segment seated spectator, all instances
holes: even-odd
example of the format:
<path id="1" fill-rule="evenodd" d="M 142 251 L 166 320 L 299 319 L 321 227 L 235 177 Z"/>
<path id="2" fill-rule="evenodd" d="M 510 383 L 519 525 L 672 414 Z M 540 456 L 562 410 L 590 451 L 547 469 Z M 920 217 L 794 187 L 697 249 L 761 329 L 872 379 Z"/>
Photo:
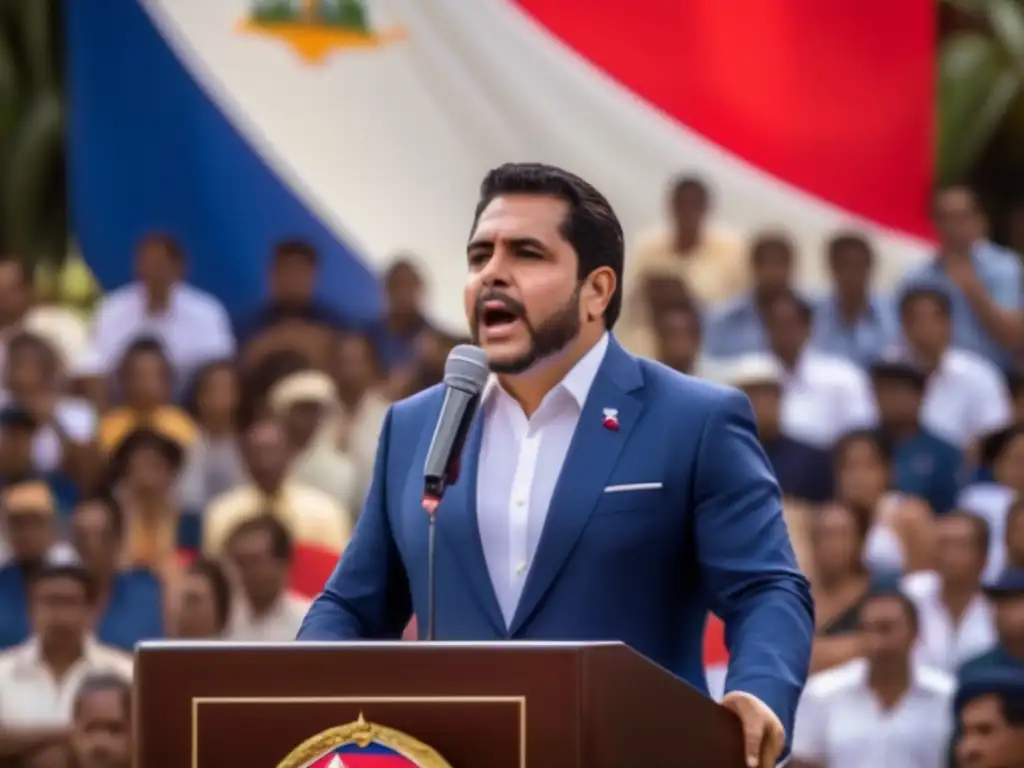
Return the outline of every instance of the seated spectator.
<path id="1" fill-rule="evenodd" d="M 404 399 L 443 381 L 444 367 L 448 355 L 458 344 L 470 342 L 436 329 L 431 328 L 422 332 L 415 342 L 412 359 L 391 369 L 384 384 L 383 391 L 388 399 L 394 400 Z"/>
<path id="2" fill-rule="evenodd" d="M 318 490 L 335 499 L 345 500 L 352 497 L 356 471 L 352 462 L 338 447 L 332 418 L 337 409 L 337 397 L 333 381 L 325 372 L 307 370 L 288 377 L 276 384 L 269 394 L 270 414 L 282 424 L 286 433 L 292 458 L 288 477 L 295 482 Z"/>
<path id="3" fill-rule="evenodd" d="M 314 594 L 320 590 L 351 534 L 351 518 L 347 510 L 331 497 L 318 490 L 287 479 L 291 457 L 285 433 L 281 425 L 273 421 L 263 421 L 250 428 L 244 439 L 244 454 L 250 478 L 247 484 L 219 496 L 209 505 L 204 516 L 203 544 L 206 555 L 213 558 L 222 555 L 229 534 L 236 527 L 247 520 L 267 514 L 273 515 L 287 527 L 296 545 L 296 561 L 293 569 L 291 586 L 303 594 Z"/>
<path id="4" fill-rule="evenodd" d="M 79 487 L 88 487 L 97 479 L 100 463 L 95 444 L 97 416 L 93 407 L 88 401 L 63 395 L 60 390 L 61 370 L 57 355 L 47 342 L 36 336 L 22 332 L 8 342 L 4 389 L 0 397 L 0 408 L 14 403 L 32 416 L 37 426 L 33 438 L 32 452 L 34 469 L 40 473 L 48 476 L 62 472 Z"/>
<path id="5" fill-rule="evenodd" d="M 961 450 L 927 430 L 919 421 L 927 382 L 926 373 L 907 359 L 883 360 L 874 361 L 870 370 L 880 417 L 880 432 L 892 449 L 892 481 L 894 490 L 924 500 L 936 514 L 942 514 L 955 507 L 959 488 L 958 482 L 964 462 Z"/>
<path id="6" fill-rule="evenodd" d="M 901 589 L 914 603 L 921 619 L 915 658 L 921 663 L 954 674 L 963 663 L 995 646 L 996 638 L 992 608 L 982 590 L 981 580 L 989 545 L 989 529 L 984 520 L 967 512 L 954 511 L 936 521 L 936 570 L 919 572 L 903 577 Z"/>
<path id="7" fill-rule="evenodd" d="M 667 309 L 685 305 L 699 307 L 697 300 L 681 279 L 676 275 L 674 270 L 657 271 L 652 269 L 644 272 L 639 278 L 640 284 L 632 290 L 636 298 L 623 306 L 623 314 L 616 323 L 615 331 L 616 337 L 626 350 L 635 355 L 650 358 L 656 358 L 658 336 L 657 321 Z"/>
<path id="8" fill-rule="evenodd" d="M 819 448 L 828 449 L 842 435 L 852 430 L 874 426 L 877 421 L 877 410 L 868 379 L 862 370 L 847 361 L 817 351 L 809 346 L 812 310 L 805 301 L 792 292 L 781 292 L 764 305 L 762 315 L 772 352 L 783 367 L 782 423 L 784 432 L 791 437 Z"/>
<path id="9" fill-rule="evenodd" d="M 214 640 L 223 638 L 231 616 L 232 606 L 230 583 L 221 566 L 215 561 L 199 559 L 188 566 L 182 584 L 175 619 L 171 624 L 173 628 L 172 636 L 177 639 L 200 640 Z"/>
<path id="10" fill-rule="evenodd" d="M 907 274 L 901 284 L 898 294 L 924 286 L 938 289 L 950 297 L 950 311 L 952 322 L 952 345 L 971 354 L 982 357 L 997 368 L 1008 369 L 1010 365 L 1010 352 L 1021 347 L 1024 337 L 1024 295 L 1022 291 L 1022 273 L 1019 256 L 985 239 L 985 216 L 974 193 L 965 187 L 953 186 L 941 190 L 934 199 L 934 222 L 941 241 L 934 259 Z"/>
<path id="11" fill-rule="evenodd" d="M 375 463 L 379 437 L 389 404 L 381 389 L 382 370 L 367 336 L 354 333 L 341 333 L 336 340 L 328 369 L 334 381 L 339 407 L 334 417 L 335 440 L 338 448 L 350 458 L 356 470 L 351 497 L 346 500 L 350 510 L 357 515 L 361 512 Z"/>
<path id="12" fill-rule="evenodd" d="M 72 519 L 72 541 L 81 563 L 95 586 L 97 611 L 94 633 L 100 642 L 129 651 L 140 641 L 161 638 L 164 633 L 163 610 L 164 606 L 162 585 L 154 573 L 144 566 L 121 568 L 125 522 L 121 508 L 112 497 L 96 497 L 82 502 L 76 507 Z"/>
<path id="13" fill-rule="evenodd" d="M 958 673 L 961 684 L 975 675 L 1005 668 L 1009 668 L 1024 671 L 1024 571 L 1007 569 L 995 582 L 986 586 L 985 591 L 994 608 L 997 639 L 996 645 L 988 651 L 973 658 L 962 665 Z"/>
<path id="14" fill-rule="evenodd" d="M 698 302 L 709 305 L 734 299 L 749 288 L 750 270 L 742 239 L 723 229 L 708 223 L 714 204 L 710 190 L 701 178 L 690 175 L 676 178 L 672 183 L 668 198 L 667 223 L 642 236 L 626 261 L 627 269 L 624 315 L 640 315 L 632 311 L 634 305 L 644 300 L 637 290 L 646 276 L 653 274 L 670 275 L 691 288 Z"/>
<path id="15" fill-rule="evenodd" d="M 111 485 L 114 490 L 113 494 L 124 511 L 126 527 L 120 567 L 127 569 L 144 568 L 157 575 L 166 586 L 173 587 L 181 574 L 181 560 L 179 550 L 180 509 L 178 505 L 175 490 L 183 462 L 183 450 L 179 444 L 154 431 L 143 429 L 131 433 L 119 445 L 110 462 Z"/>
<path id="16" fill-rule="evenodd" d="M 276 245 L 271 255 L 268 300 L 241 323 L 238 334 L 239 341 L 243 346 L 243 363 L 246 371 L 260 366 L 268 357 L 280 352 L 293 351 L 302 355 L 306 366 L 321 367 L 326 360 L 333 333 L 350 325 L 339 312 L 316 297 L 315 293 L 319 264 L 319 255 L 312 245 L 300 240 L 285 240 Z"/>
<path id="17" fill-rule="evenodd" d="M 9 559 L 0 566 L 0 650 L 22 642 L 30 635 L 28 585 L 33 575 L 47 565 L 70 560 L 72 553 L 63 545 L 57 543 L 57 531 L 55 503 L 51 492 L 42 482 L 28 482 L 6 488 L 0 500 L 0 534 L 6 542 Z"/>
<path id="18" fill-rule="evenodd" d="M 831 282 L 831 294 L 820 301 L 815 308 L 812 343 L 815 348 L 825 353 L 842 358 L 861 366 L 867 366 L 885 351 L 895 339 L 897 328 L 895 313 L 890 302 L 871 293 L 871 282 L 875 259 L 871 245 L 862 235 L 855 233 L 843 233 L 832 238 L 827 245 L 827 260 Z"/>
<path id="19" fill-rule="evenodd" d="M 871 576 L 864 565 L 863 556 L 869 521 L 864 512 L 843 504 L 832 504 L 823 508 L 813 520 L 811 530 L 811 545 L 813 564 L 812 592 L 816 608 L 816 634 L 810 671 L 817 672 L 837 666 L 860 656 L 863 650 L 862 639 L 857 632 L 859 612 L 872 584 Z"/>
<path id="20" fill-rule="evenodd" d="M 202 510 L 216 496 L 244 483 L 247 477 L 238 442 L 241 411 L 241 387 L 236 370 L 230 362 L 216 362 L 208 365 L 199 371 L 187 400 L 187 410 L 199 428 L 198 439 L 189 449 L 179 486 L 179 491 L 183 510 L 190 512 Z"/>
<path id="21" fill-rule="evenodd" d="M 1012 373 L 1007 376 L 1007 389 L 1010 395 L 1014 422 L 1024 423 L 1024 375 L 1017 373 Z"/>
<path id="22" fill-rule="evenodd" d="M 432 328 L 426 317 L 424 306 L 426 294 L 426 283 L 420 270 L 410 256 L 399 256 L 392 261 L 382 277 L 385 295 L 384 319 L 370 328 L 370 338 L 376 355 L 385 372 L 407 364 L 416 356 L 420 337 Z"/>
<path id="23" fill-rule="evenodd" d="M 989 526 L 991 533 L 991 543 L 983 581 L 989 582 L 998 577 L 1005 567 L 1007 518 L 1011 507 L 1024 492 L 1024 425 L 1016 425 L 989 435 L 980 445 L 980 456 L 982 465 L 988 468 L 993 481 L 976 483 L 965 487 L 958 500 L 958 506 L 983 518 Z"/>
<path id="24" fill-rule="evenodd" d="M 954 678 L 914 661 L 911 654 L 918 628 L 918 618 L 913 603 L 897 591 L 877 591 L 868 596 L 859 610 L 858 624 L 863 641 L 863 655 L 837 668 L 812 676 L 801 698 L 795 722 L 790 765 L 796 768 L 841 768 L 851 766 L 938 768 L 945 765 L 946 751 L 953 724 L 951 712 L 955 688 Z"/>
<path id="25" fill-rule="evenodd" d="M 0 759 L 25 760 L 41 750 L 68 743 L 72 721 L 75 692 L 86 678 L 93 674 L 116 674 L 130 681 L 132 674 L 132 660 L 129 655 L 95 642 L 89 630 L 95 605 L 95 594 L 92 583 L 84 570 L 72 565 L 39 569 L 31 579 L 29 591 L 33 634 L 27 642 L 0 654 Z"/>
<path id="26" fill-rule="evenodd" d="M 119 382 L 124 404 L 107 411 L 100 422 L 99 436 L 101 448 L 110 455 L 128 434 L 142 428 L 150 429 L 187 448 L 193 444 L 198 435 L 196 426 L 184 411 L 173 403 L 173 388 L 172 369 L 159 343 L 152 339 L 142 339 L 130 344 L 119 369 Z"/>
<path id="27" fill-rule="evenodd" d="M 171 235 L 158 233 L 147 236 L 140 241 L 135 258 L 135 281 L 104 296 L 96 309 L 90 346 L 76 367 L 79 374 L 91 379 L 89 388 L 102 406 L 106 403 L 106 381 L 135 342 L 142 338 L 154 339 L 165 352 L 174 373 L 172 379 L 179 384 L 188 381 L 194 371 L 209 361 L 234 356 L 235 344 L 228 315 L 218 299 L 184 282 L 186 260 L 180 245 Z"/>
<path id="28" fill-rule="evenodd" d="M 773 468 L 776 478 L 785 497 L 821 504 L 833 497 L 833 472 L 831 455 L 826 451 L 788 436 L 782 430 L 782 387 L 783 373 L 781 365 L 771 355 L 753 354 L 740 357 L 729 363 L 723 363 L 717 371 L 723 383 L 741 389 L 750 399 L 757 425 L 758 437 Z"/>
<path id="29" fill-rule="evenodd" d="M 234 603 L 234 608 L 226 639 L 237 641 L 287 642 L 295 639 L 302 621 L 310 604 L 309 600 L 288 593 L 289 574 L 293 563 L 293 542 L 287 529 L 273 516 L 265 516 L 252 519 L 241 524 L 229 537 L 226 550 L 228 560 L 238 574 L 241 590 Z"/>
<path id="30" fill-rule="evenodd" d="M 753 278 L 753 285 L 751 291 L 715 309 L 710 313 L 705 334 L 705 353 L 715 359 L 768 350 L 769 345 L 764 326 L 764 317 L 769 305 L 780 294 L 791 290 L 795 259 L 793 244 L 788 236 L 776 233 L 766 233 L 757 237 L 750 246 L 749 261 Z"/>
<path id="31" fill-rule="evenodd" d="M 1018 500 L 1012 504 L 1006 518 L 1005 545 L 1005 563 L 1007 568 L 1024 570 L 1024 500 Z"/>
<path id="32" fill-rule="evenodd" d="M 700 312 L 691 302 L 680 302 L 675 304 L 663 306 L 657 313 L 654 325 L 655 329 L 655 359 L 674 370 L 693 376 L 700 376 L 708 373 L 708 365 L 701 357 L 702 341 L 702 322 Z"/>
<path id="33" fill-rule="evenodd" d="M 970 352 L 951 347 L 951 300 L 947 294 L 933 289 L 915 288 L 903 293 L 899 300 L 900 321 L 909 356 L 923 368 L 928 378 L 921 415 L 921 423 L 935 435 L 959 447 L 968 446 L 977 439 L 1012 422 L 1012 410 L 1004 378 L 991 362 Z"/>
<path id="34" fill-rule="evenodd" d="M 35 417 L 19 405 L 10 404 L 0 409 L 0 488 L 8 486 L 36 476 L 34 450 L 36 435 L 40 426 Z"/>
<path id="35" fill-rule="evenodd" d="M 132 768 L 132 730 L 131 683 L 116 675 L 98 674 L 86 678 L 78 689 L 73 706 L 73 721 L 69 749 L 73 759 L 73 768 Z"/>
<path id="36" fill-rule="evenodd" d="M 897 492 L 890 491 L 890 473 L 891 450 L 879 435 L 872 431 L 856 431 L 846 435 L 835 445 L 834 454 L 838 498 L 868 512 L 869 524 L 865 553 L 865 564 L 875 576 L 888 576 L 930 569 L 933 564 L 933 515 L 927 505 L 919 499 Z"/>
<path id="37" fill-rule="evenodd" d="M 956 749 L 957 764 L 963 768 L 1016 768 L 1022 765 L 1021 758 L 1024 754 L 1024 673 L 1007 670 L 1000 670 L 986 674 L 981 674 L 963 683 L 956 694 L 955 707 L 960 733 Z"/>

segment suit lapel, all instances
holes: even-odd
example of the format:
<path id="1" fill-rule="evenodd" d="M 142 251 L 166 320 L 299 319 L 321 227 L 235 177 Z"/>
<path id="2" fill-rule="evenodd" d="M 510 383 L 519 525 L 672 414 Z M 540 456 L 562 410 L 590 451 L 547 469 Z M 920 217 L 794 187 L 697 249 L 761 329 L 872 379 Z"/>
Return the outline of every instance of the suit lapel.
<path id="1" fill-rule="evenodd" d="M 466 441 L 464 448 L 460 475 L 456 483 L 448 487 L 437 513 L 438 536 L 447 540 L 463 568 L 469 585 L 487 616 L 501 637 L 505 635 L 506 628 L 486 564 L 477 517 L 477 477 L 484 422 L 482 408 L 476 417 Z"/>
<path id="2" fill-rule="evenodd" d="M 543 529 L 509 633 L 513 637 L 534 612 L 554 581 L 583 532 L 642 410 L 642 402 L 637 395 L 643 382 L 638 362 L 624 351 L 612 337 L 605 357 L 589 392 L 552 497 Z M 604 424 L 605 409 L 614 409 L 617 413 L 618 429 L 610 429 Z"/>

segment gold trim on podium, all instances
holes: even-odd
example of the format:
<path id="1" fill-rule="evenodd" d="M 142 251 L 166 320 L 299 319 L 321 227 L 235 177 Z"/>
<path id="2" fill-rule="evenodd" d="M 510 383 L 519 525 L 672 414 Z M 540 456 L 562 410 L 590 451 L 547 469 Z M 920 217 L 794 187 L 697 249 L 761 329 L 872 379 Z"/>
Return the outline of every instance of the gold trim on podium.
<path id="1" fill-rule="evenodd" d="M 192 745 L 191 752 L 191 768 L 199 768 L 198 756 L 199 744 L 199 709 L 201 705 L 285 704 L 474 704 L 517 704 L 519 713 L 519 768 L 526 768 L 527 723 L 526 718 L 526 698 L 522 696 L 473 696 L 389 697 L 371 696 L 367 697 L 192 697 L 191 702 Z M 277 764 L 277 768 L 298 768 L 333 748 L 353 741 L 363 747 L 362 740 L 375 742 L 394 749 L 423 768 L 452 768 L 449 764 L 432 748 L 405 733 L 366 721 L 361 711 L 356 722 L 330 728 L 308 739 L 292 750 L 284 760 Z"/>

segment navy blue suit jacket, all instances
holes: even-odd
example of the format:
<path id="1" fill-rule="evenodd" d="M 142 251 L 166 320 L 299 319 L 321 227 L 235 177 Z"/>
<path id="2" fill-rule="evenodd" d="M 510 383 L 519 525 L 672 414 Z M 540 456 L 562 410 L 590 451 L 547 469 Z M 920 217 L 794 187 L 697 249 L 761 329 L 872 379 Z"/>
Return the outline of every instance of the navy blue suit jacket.
<path id="1" fill-rule="evenodd" d="M 797 702 L 807 676 L 814 625 L 809 587 L 796 562 L 783 518 L 779 488 L 757 439 L 749 401 L 739 392 L 679 374 L 659 364 L 629 355 L 613 339 L 590 391 L 551 502 L 547 518 L 512 625 L 506 626 L 491 584 L 477 524 L 476 478 L 483 419 L 479 415 L 466 444 L 460 480 L 449 488 L 437 513 L 436 630 L 437 640 L 620 640 L 706 693 L 701 648 L 709 609 L 724 620 L 730 660 L 726 688 L 755 694 L 777 714 L 790 735 Z M 444 392 L 438 386 L 392 406 L 383 426 L 370 492 L 353 537 L 321 594 L 314 602 L 300 630 L 299 640 L 397 639 L 414 612 L 420 628 L 426 627 L 428 522 L 421 505 L 422 469 Z M 608 485 L 661 483 L 661 487 L 605 494 Z M 602 411 L 617 408 L 620 427 L 616 432 L 602 425 Z"/>

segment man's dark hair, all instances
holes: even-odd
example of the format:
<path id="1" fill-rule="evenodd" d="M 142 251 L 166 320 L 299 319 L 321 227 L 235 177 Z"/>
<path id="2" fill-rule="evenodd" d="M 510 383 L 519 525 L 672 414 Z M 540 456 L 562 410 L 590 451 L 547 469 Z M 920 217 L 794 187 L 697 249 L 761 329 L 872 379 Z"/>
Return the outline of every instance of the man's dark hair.
<path id="1" fill-rule="evenodd" d="M 842 255 L 852 252 L 857 252 L 866 258 L 868 265 L 872 264 L 874 260 L 874 252 L 866 237 L 856 232 L 844 232 L 834 235 L 828 242 L 826 247 L 829 263 L 834 265 Z"/>
<path id="2" fill-rule="evenodd" d="M 206 579 L 210 585 L 213 596 L 218 625 L 218 630 L 223 630 L 227 626 L 230 616 L 232 593 L 230 583 L 222 566 L 216 561 L 204 558 L 200 558 L 192 562 L 188 568 L 188 572 Z"/>
<path id="3" fill-rule="evenodd" d="M 228 537 L 228 548 L 241 537 L 255 533 L 268 533 L 271 541 L 271 552 L 274 558 L 281 561 L 290 562 L 293 554 L 293 539 L 288 529 L 278 518 L 271 514 L 264 514 L 241 523 L 231 531 Z"/>
<path id="4" fill-rule="evenodd" d="M 314 246 L 307 241 L 296 238 L 280 240 L 273 248 L 272 259 L 275 263 L 286 259 L 295 258 L 304 260 L 313 266 L 317 266 L 319 259 L 318 254 Z"/>
<path id="5" fill-rule="evenodd" d="M 792 239 L 783 233 L 775 232 L 767 232 L 756 235 L 750 245 L 750 262 L 755 265 L 772 251 L 778 251 L 783 254 L 788 262 L 792 263 L 795 251 Z"/>
<path id="6" fill-rule="evenodd" d="M 146 336 L 134 340 L 125 350 L 121 359 L 121 372 L 124 373 L 127 367 L 134 363 L 137 358 L 148 355 L 152 355 L 160 358 L 168 367 L 168 371 L 170 371 L 170 364 L 168 356 L 164 347 L 158 339 L 150 336 Z"/>
<path id="7" fill-rule="evenodd" d="M 423 276 L 413 257 L 404 255 L 399 255 L 392 259 L 383 274 L 383 281 L 385 285 L 390 285 L 393 281 L 395 277 L 404 273 L 411 276 L 419 283 L 423 284 Z"/>
<path id="8" fill-rule="evenodd" d="M 109 493 L 98 493 L 78 502 L 76 509 L 86 506 L 97 506 L 102 508 L 106 514 L 115 538 L 120 541 L 124 535 L 125 523 L 123 509 L 113 494 Z"/>
<path id="9" fill-rule="evenodd" d="M 77 688 L 74 699 L 73 708 L 74 717 L 78 717 L 85 700 L 91 695 L 101 693 L 114 693 L 120 696 L 126 719 L 131 717 L 131 702 L 132 686 L 131 682 L 120 676 L 112 673 L 98 673 L 87 676 Z"/>
<path id="10" fill-rule="evenodd" d="M 811 304 L 794 291 L 790 289 L 783 289 L 772 297 L 768 305 L 768 312 L 775 312 L 779 306 L 788 304 L 795 309 L 801 321 L 809 326 L 813 321 L 814 310 Z"/>
<path id="11" fill-rule="evenodd" d="M 939 287 L 921 285 L 909 288 L 900 295 L 898 305 L 899 316 L 902 318 L 913 304 L 920 301 L 930 301 L 935 303 L 945 316 L 950 316 L 952 311 L 952 303 L 949 294 Z"/>
<path id="12" fill-rule="evenodd" d="M 875 600 L 891 599 L 900 602 L 912 630 L 916 635 L 919 625 L 919 612 L 914 602 L 897 587 L 891 584 L 880 584 L 870 588 L 861 605 L 861 615 L 865 607 Z"/>
<path id="13" fill-rule="evenodd" d="M 660 325 L 665 319 L 674 316 L 684 316 L 691 320 L 695 325 L 698 334 L 702 334 L 703 330 L 703 321 L 701 311 L 694 301 L 687 298 L 673 301 L 660 309 L 657 313 L 656 321 L 656 325 Z"/>
<path id="14" fill-rule="evenodd" d="M 578 257 L 578 279 L 582 281 L 595 270 L 602 267 L 610 267 L 615 274 L 617 285 L 604 314 L 605 328 L 612 329 L 621 312 L 624 259 L 624 237 L 621 225 L 609 202 L 596 188 L 576 175 L 554 166 L 536 163 L 508 163 L 490 171 L 481 184 L 479 198 L 473 220 L 474 231 L 481 214 L 495 197 L 510 194 L 525 194 L 548 195 L 566 201 L 570 210 L 560 229 L 562 235 L 573 247 Z"/>
<path id="15" fill-rule="evenodd" d="M 894 447 L 892 442 L 884 432 L 878 429 L 870 428 L 866 429 L 862 428 L 850 431 L 840 436 L 834 443 L 832 449 L 833 460 L 836 465 L 841 461 L 847 451 L 854 445 L 861 442 L 869 443 L 878 453 L 886 465 L 891 463 L 894 453 Z"/>
<path id="16" fill-rule="evenodd" d="M 939 519 L 962 519 L 968 522 L 972 526 L 978 551 L 986 557 L 989 549 L 991 534 L 991 530 L 988 522 L 982 517 L 969 511 L 961 509 L 954 509 L 949 511 Z"/>
<path id="17" fill-rule="evenodd" d="M 690 193 L 696 193 L 700 198 L 704 207 L 707 208 L 711 203 L 711 193 L 706 183 L 698 176 L 691 174 L 686 174 L 675 177 L 670 184 L 670 200 L 673 207 L 677 206 L 685 194 Z"/>
<path id="18" fill-rule="evenodd" d="M 7 354 L 8 360 L 27 351 L 37 353 L 40 358 L 45 369 L 51 374 L 56 372 L 59 366 L 59 359 L 52 345 L 39 335 L 25 331 L 14 334 L 9 341 L 7 347 Z"/>
<path id="19" fill-rule="evenodd" d="M 167 232 L 158 231 L 149 233 L 142 237 L 137 245 L 139 250 L 148 246 L 160 246 L 172 260 L 179 264 L 185 262 L 185 254 L 180 242 L 176 237 Z"/>
<path id="20" fill-rule="evenodd" d="M 48 581 L 64 579 L 77 582 L 82 586 L 88 605 L 95 604 L 97 597 L 97 585 L 87 571 L 81 566 L 74 564 L 47 564 L 31 573 L 29 577 L 30 588 L 33 589 L 40 584 Z"/>

